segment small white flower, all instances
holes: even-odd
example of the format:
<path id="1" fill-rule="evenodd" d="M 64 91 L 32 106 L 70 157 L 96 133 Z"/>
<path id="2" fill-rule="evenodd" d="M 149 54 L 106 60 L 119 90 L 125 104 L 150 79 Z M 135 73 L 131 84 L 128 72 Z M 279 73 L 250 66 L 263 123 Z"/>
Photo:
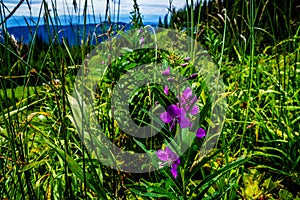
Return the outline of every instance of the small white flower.
<path id="1" fill-rule="evenodd" d="M 59 79 L 55 79 L 53 80 L 54 84 L 60 84 L 61 81 Z"/>
<path id="2" fill-rule="evenodd" d="M 47 118 L 43 115 L 41 113 L 38 117 L 40 121 L 45 121 L 46 119 Z"/>

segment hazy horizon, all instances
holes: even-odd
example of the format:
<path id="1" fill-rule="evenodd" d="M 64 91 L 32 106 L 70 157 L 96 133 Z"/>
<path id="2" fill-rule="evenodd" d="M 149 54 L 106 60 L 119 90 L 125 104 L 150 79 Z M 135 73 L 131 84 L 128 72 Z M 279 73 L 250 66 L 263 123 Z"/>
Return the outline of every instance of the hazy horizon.
<path id="1" fill-rule="evenodd" d="M 24 18 L 26 18 L 30 25 L 36 25 L 40 10 L 41 6 L 42 0 L 30 0 L 30 10 L 26 2 L 26 1 L 22 4 L 14 14 L 7 22 L 7 27 L 20 26 L 27 26 L 26 22 Z M 76 23 L 80 24 L 83 20 L 82 16 L 83 10 L 83 2 L 77 0 L 77 10 L 74 9 L 73 0 L 56 0 L 56 9 L 58 14 L 60 18 L 61 24 L 64 25 L 71 23 Z M 168 12 L 169 0 L 154 0 L 150 3 L 146 0 L 137 0 L 141 14 L 142 14 L 144 22 L 158 22 L 159 17 L 163 18 Z M 99 23 L 101 17 L 101 21 L 104 21 L 106 4 L 106 0 L 90 0 L 87 9 L 88 14 L 92 16 L 88 19 L 87 23 Z M 129 22 L 130 12 L 133 11 L 133 0 L 120 0 L 119 21 L 122 22 Z M 117 21 L 118 7 L 118 1 L 111 2 L 110 0 L 111 5 L 109 11 L 108 11 L 112 21 Z M 172 0 L 172 7 L 175 7 L 177 9 L 181 8 L 185 5 L 185 1 L 181 0 Z M 10 11 L 16 6 L 19 0 L 7 0 L 5 4 Z M 53 9 L 50 0 L 48 0 L 48 6 L 52 16 L 53 16 Z M 41 13 L 41 19 L 43 18 L 43 10 Z M 10 14 L 6 9 L 6 15 Z M 39 24 L 43 24 L 42 20 Z M 91 1 L 93 2 L 93 8 L 92 6 Z"/>

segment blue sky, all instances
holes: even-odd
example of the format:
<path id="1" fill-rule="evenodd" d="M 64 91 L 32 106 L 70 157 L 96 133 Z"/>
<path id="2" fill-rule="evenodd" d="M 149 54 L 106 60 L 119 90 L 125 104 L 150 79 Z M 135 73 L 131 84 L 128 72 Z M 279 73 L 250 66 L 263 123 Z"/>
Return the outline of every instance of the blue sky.
<path id="1" fill-rule="evenodd" d="M 153 21 L 157 22 L 159 16 L 163 17 L 168 12 L 167 8 L 169 7 L 171 1 L 173 6 L 178 9 L 184 6 L 185 0 L 137 0 L 138 3 L 145 22 L 149 22 Z M 30 3 L 30 10 L 26 2 L 26 0 L 19 8 L 14 15 L 15 17 L 9 20 L 8 26 L 17 25 L 22 25 L 26 22 L 23 20 L 22 22 L 23 17 L 31 16 L 38 16 L 41 8 L 42 0 L 28 0 Z M 73 0 L 46 0 L 48 3 L 49 9 L 53 10 L 51 1 L 56 2 L 57 6 L 57 11 L 60 16 L 66 15 L 69 16 L 77 15 L 82 15 L 83 9 L 84 0 L 76 0 L 78 7 L 77 14 L 75 12 L 73 4 Z M 93 1 L 94 11 L 96 16 L 100 15 L 103 17 L 105 13 L 106 1 L 108 0 L 88 0 L 88 11 L 91 15 L 93 13 L 92 4 Z M 133 0 L 120 0 L 120 11 L 121 21 L 128 19 L 130 11 L 134 10 L 133 9 Z M 116 12 L 118 8 L 118 0 L 110 0 L 111 5 L 110 7 L 110 11 L 113 21 L 113 16 Z M 11 10 L 16 6 L 19 0 L 5 0 L 4 3 L 7 8 Z M 22 17 L 16 17 L 21 15 Z M 42 15 L 43 17 L 43 10 Z"/>

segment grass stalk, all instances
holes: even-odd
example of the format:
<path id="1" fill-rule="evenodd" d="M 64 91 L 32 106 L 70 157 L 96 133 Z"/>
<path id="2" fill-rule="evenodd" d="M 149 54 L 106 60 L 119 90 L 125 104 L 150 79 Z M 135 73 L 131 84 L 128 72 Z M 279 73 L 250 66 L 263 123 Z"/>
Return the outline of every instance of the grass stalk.
<path id="1" fill-rule="evenodd" d="M 244 122 L 243 126 L 243 130 L 240 144 L 240 148 L 241 150 L 244 144 L 244 140 L 248 119 L 249 111 L 252 99 L 252 93 L 253 75 L 255 55 L 255 27 L 254 29 L 255 23 L 255 13 L 254 15 L 255 9 L 255 2 L 254 0 L 250 0 L 250 10 L 249 14 L 250 22 L 250 37 L 251 41 L 250 45 L 250 60 L 249 73 L 248 84 L 247 91 L 248 89 L 247 98 L 247 105 Z"/>

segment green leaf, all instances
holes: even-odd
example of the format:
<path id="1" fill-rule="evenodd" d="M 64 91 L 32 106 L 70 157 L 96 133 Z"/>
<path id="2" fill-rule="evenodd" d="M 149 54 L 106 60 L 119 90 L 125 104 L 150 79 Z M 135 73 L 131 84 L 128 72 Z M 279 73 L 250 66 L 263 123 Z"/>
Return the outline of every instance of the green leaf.
<path id="1" fill-rule="evenodd" d="M 27 171 L 35 167 L 37 167 L 42 164 L 46 162 L 46 160 L 40 160 L 42 161 L 32 162 L 31 162 L 23 167 L 23 168 L 18 171 L 21 172 Z"/>
<path id="2" fill-rule="evenodd" d="M 120 52 L 125 54 L 126 53 L 131 52 L 129 53 L 133 52 L 133 50 L 127 47 L 123 47 L 120 51 Z"/>
<path id="3" fill-rule="evenodd" d="M 279 194 L 279 199 L 284 200 L 293 200 L 294 198 L 292 194 L 292 193 L 289 192 L 289 191 L 282 189 L 280 189 Z"/>
<path id="4" fill-rule="evenodd" d="M 138 190 L 139 189 L 130 188 L 130 192 L 131 191 L 141 196 L 143 196 L 155 198 L 163 198 L 173 199 L 177 199 L 176 195 L 175 195 L 168 190 L 167 190 L 160 186 L 147 186 L 146 189 L 146 191 Z M 158 184 L 160 183 L 156 183 L 154 184 Z"/>
<path id="5" fill-rule="evenodd" d="M 64 160 L 65 158 L 66 162 L 66 163 L 71 170 L 82 182 L 87 181 L 85 182 L 87 186 L 87 187 L 91 189 L 102 199 L 107 199 L 105 190 L 101 183 L 96 183 L 91 175 L 87 173 L 85 173 L 85 169 L 84 169 L 80 166 L 78 164 L 74 159 L 67 154 L 66 154 L 64 150 L 58 148 L 53 142 L 46 138 L 44 138 L 44 139 L 49 146 L 54 150 L 55 150 L 60 157 Z M 86 180 L 84 180 L 84 175 L 86 176 Z"/>
<path id="6" fill-rule="evenodd" d="M 233 162 L 228 164 L 221 168 L 215 173 L 205 177 L 199 185 L 198 185 L 191 191 L 191 195 L 197 191 L 201 188 L 201 192 L 192 199 L 196 199 L 195 200 L 201 199 L 203 198 L 205 194 L 212 185 L 214 183 L 221 177 L 226 173 L 234 168 L 239 166 L 249 161 L 250 159 L 250 157 L 242 157 Z"/>

